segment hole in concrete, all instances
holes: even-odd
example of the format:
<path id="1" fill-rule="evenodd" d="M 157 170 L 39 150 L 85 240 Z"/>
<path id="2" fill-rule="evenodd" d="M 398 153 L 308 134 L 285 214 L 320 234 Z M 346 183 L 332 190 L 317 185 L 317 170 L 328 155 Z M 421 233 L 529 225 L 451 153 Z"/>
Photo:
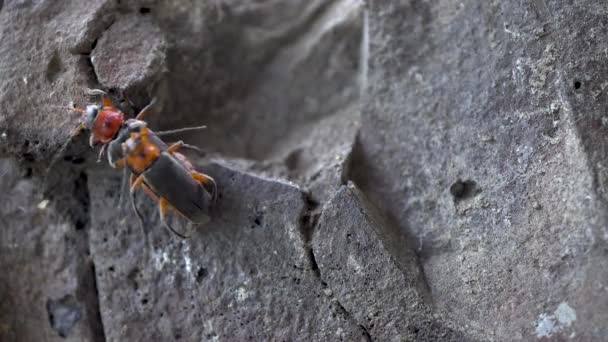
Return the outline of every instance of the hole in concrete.
<path id="1" fill-rule="evenodd" d="M 574 88 L 578 90 L 579 89 L 580 89 L 582 85 L 580 81 L 576 80 L 574 83 Z"/>
<path id="2" fill-rule="evenodd" d="M 196 280 L 198 284 L 199 283 L 207 276 L 208 272 L 204 267 L 200 267 L 197 272 Z"/>
<path id="3" fill-rule="evenodd" d="M 293 151 L 286 157 L 285 162 L 286 167 L 290 170 L 296 170 L 301 167 L 302 152 L 300 149 L 296 149 L 298 150 Z"/>
<path id="4" fill-rule="evenodd" d="M 75 229 L 77 230 L 81 230 L 85 228 L 86 224 L 87 223 L 79 219 L 75 221 Z"/>
<path id="5" fill-rule="evenodd" d="M 142 7 L 139 9 L 139 13 L 143 15 L 148 14 L 151 12 L 151 9 L 146 7 Z"/>
<path id="6" fill-rule="evenodd" d="M 47 65 L 46 72 L 46 78 L 49 83 L 54 83 L 57 78 L 57 77 L 61 72 L 63 70 L 63 66 L 60 58 L 58 52 L 55 52 L 52 56 L 50 60 Z"/>
<path id="7" fill-rule="evenodd" d="M 85 162 L 85 158 L 81 157 L 78 157 L 71 160 L 72 163 L 77 165 L 82 164 Z"/>
<path id="8" fill-rule="evenodd" d="M 31 153 L 24 153 L 23 152 L 22 157 L 26 162 L 34 162 L 35 160 L 34 155 Z"/>
<path id="9" fill-rule="evenodd" d="M 450 192 L 453 197 L 455 201 L 466 199 L 474 196 L 481 191 L 475 182 L 471 180 L 466 180 L 464 181 L 458 180 L 453 184 L 452 184 L 450 188 Z"/>
<path id="10" fill-rule="evenodd" d="M 256 213 L 253 221 L 255 225 L 259 227 L 260 226 L 262 225 L 264 215 L 262 214 L 264 213 L 259 211 L 257 212 Z M 254 228 L 253 225 L 252 228 Z"/>
<path id="11" fill-rule="evenodd" d="M 148 299 L 147 298 L 143 298 L 141 301 L 142 306 L 143 305 L 146 305 L 148 303 Z"/>

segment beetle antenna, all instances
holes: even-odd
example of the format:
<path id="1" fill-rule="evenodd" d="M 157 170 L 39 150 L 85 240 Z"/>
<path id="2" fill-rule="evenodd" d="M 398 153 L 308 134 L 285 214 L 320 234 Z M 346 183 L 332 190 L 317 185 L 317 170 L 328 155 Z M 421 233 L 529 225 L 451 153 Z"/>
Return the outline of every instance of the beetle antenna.
<path id="1" fill-rule="evenodd" d="M 161 131 L 157 131 L 154 133 L 158 136 L 168 135 L 173 134 L 186 132 L 191 131 L 202 130 L 207 128 L 208 127 L 204 125 L 202 126 L 197 126 L 181 128 L 172 130 Z"/>
<path id="2" fill-rule="evenodd" d="M 204 155 L 205 153 L 206 155 L 206 151 L 196 146 L 188 144 L 183 143 L 180 147 L 182 148 L 186 148 L 191 149 Z"/>
<path id="3" fill-rule="evenodd" d="M 135 200 L 135 192 L 132 190 L 130 190 L 130 198 L 132 207 L 136 214 L 139 220 L 140 225 L 145 235 L 145 228 L 144 224 L 143 217 L 140 212 L 136 205 Z"/>
<path id="4" fill-rule="evenodd" d="M 151 112 L 151 108 L 154 106 L 157 101 L 156 98 L 153 98 L 148 105 L 147 105 L 136 115 L 135 119 L 138 120 L 143 120 L 144 117 Z"/>

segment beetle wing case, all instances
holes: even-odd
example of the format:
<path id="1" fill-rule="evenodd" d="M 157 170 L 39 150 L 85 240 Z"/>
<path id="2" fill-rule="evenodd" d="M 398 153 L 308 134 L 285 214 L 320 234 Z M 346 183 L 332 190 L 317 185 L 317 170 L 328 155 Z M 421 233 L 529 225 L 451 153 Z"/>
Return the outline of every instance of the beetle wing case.
<path id="1" fill-rule="evenodd" d="M 209 214 L 211 210 L 212 200 L 211 194 L 197 181 L 192 177 L 190 173 L 181 162 L 168 152 L 162 152 L 154 164 L 143 173 L 146 184 L 159 196 L 164 198 L 168 201 L 170 205 L 191 221 L 195 223 L 205 223 L 209 221 Z"/>

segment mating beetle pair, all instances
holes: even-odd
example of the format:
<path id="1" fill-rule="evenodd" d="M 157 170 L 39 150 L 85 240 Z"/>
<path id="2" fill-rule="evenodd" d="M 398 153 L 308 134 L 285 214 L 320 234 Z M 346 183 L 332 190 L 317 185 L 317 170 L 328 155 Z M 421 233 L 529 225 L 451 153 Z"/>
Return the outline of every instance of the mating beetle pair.
<path id="1" fill-rule="evenodd" d="M 112 104 L 105 92 L 95 89 L 93 93 L 103 95 L 103 106 L 89 105 L 84 109 L 70 107 L 69 109 L 81 114 L 80 125 L 59 152 L 60 155 L 73 136 L 77 135 L 86 128 L 91 132 L 89 143 L 92 147 L 97 144 L 102 144 L 98 161 L 107 149 L 108 163 L 114 168 L 123 168 L 130 171 L 130 197 L 133 208 L 143 226 L 143 220 L 133 198 L 138 186 L 151 198 L 158 202 L 161 222 L 176 235 L 185 238 L 183 234 L 177 232 L 165 219 L 169 208 L 195 224 L 202 224 L 209 221 L 209 214 L 217 196 L 217 187 L 213 178 L 196 171 L 187 158 L 176 150 L 182 147 L 196 148 L 180 141 L 169 146 L 160 138 L 160 135 L 204 128 L 204 126 L 186 128 L 170 131 L 154 133 L 142 119 L 151 110 L 154 100 L 133 119 L 124 120 L 124 113 Z"/>

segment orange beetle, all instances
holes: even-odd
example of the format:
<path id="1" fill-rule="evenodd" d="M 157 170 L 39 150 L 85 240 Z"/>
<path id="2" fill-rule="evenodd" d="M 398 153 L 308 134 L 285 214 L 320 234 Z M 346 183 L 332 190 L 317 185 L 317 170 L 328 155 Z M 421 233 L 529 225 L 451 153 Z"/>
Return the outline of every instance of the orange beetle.
<path id="1" fill-rule="evenodd" d="M 209 221 L 209 216 L 217 196 L 217 185 L 213 178 L 196 170 L 183 154 L 177 153 L 178 149 L 186 145 L 181 141 L 168 146 L 157 137 L 155 133 L 145 127 L 145 123 L 140 122 L 138 131 L 131 132 L 129 138 L 122 144 L 123 158 L 116 162 L 121 165 L 125 165 L 132 172 L 130 189 L 131 201 L 133 208 L 143 225 L 142 217 L 135 205 L 134 196 L 136 190 L 139 186 L 152 198 L 158 202 L 161 222 L 175 234 L 183 238 L 187 237 L 177 231 L 165 220 L 169 208 L 181 216 L 196 224 L 203 224 Z"/>

